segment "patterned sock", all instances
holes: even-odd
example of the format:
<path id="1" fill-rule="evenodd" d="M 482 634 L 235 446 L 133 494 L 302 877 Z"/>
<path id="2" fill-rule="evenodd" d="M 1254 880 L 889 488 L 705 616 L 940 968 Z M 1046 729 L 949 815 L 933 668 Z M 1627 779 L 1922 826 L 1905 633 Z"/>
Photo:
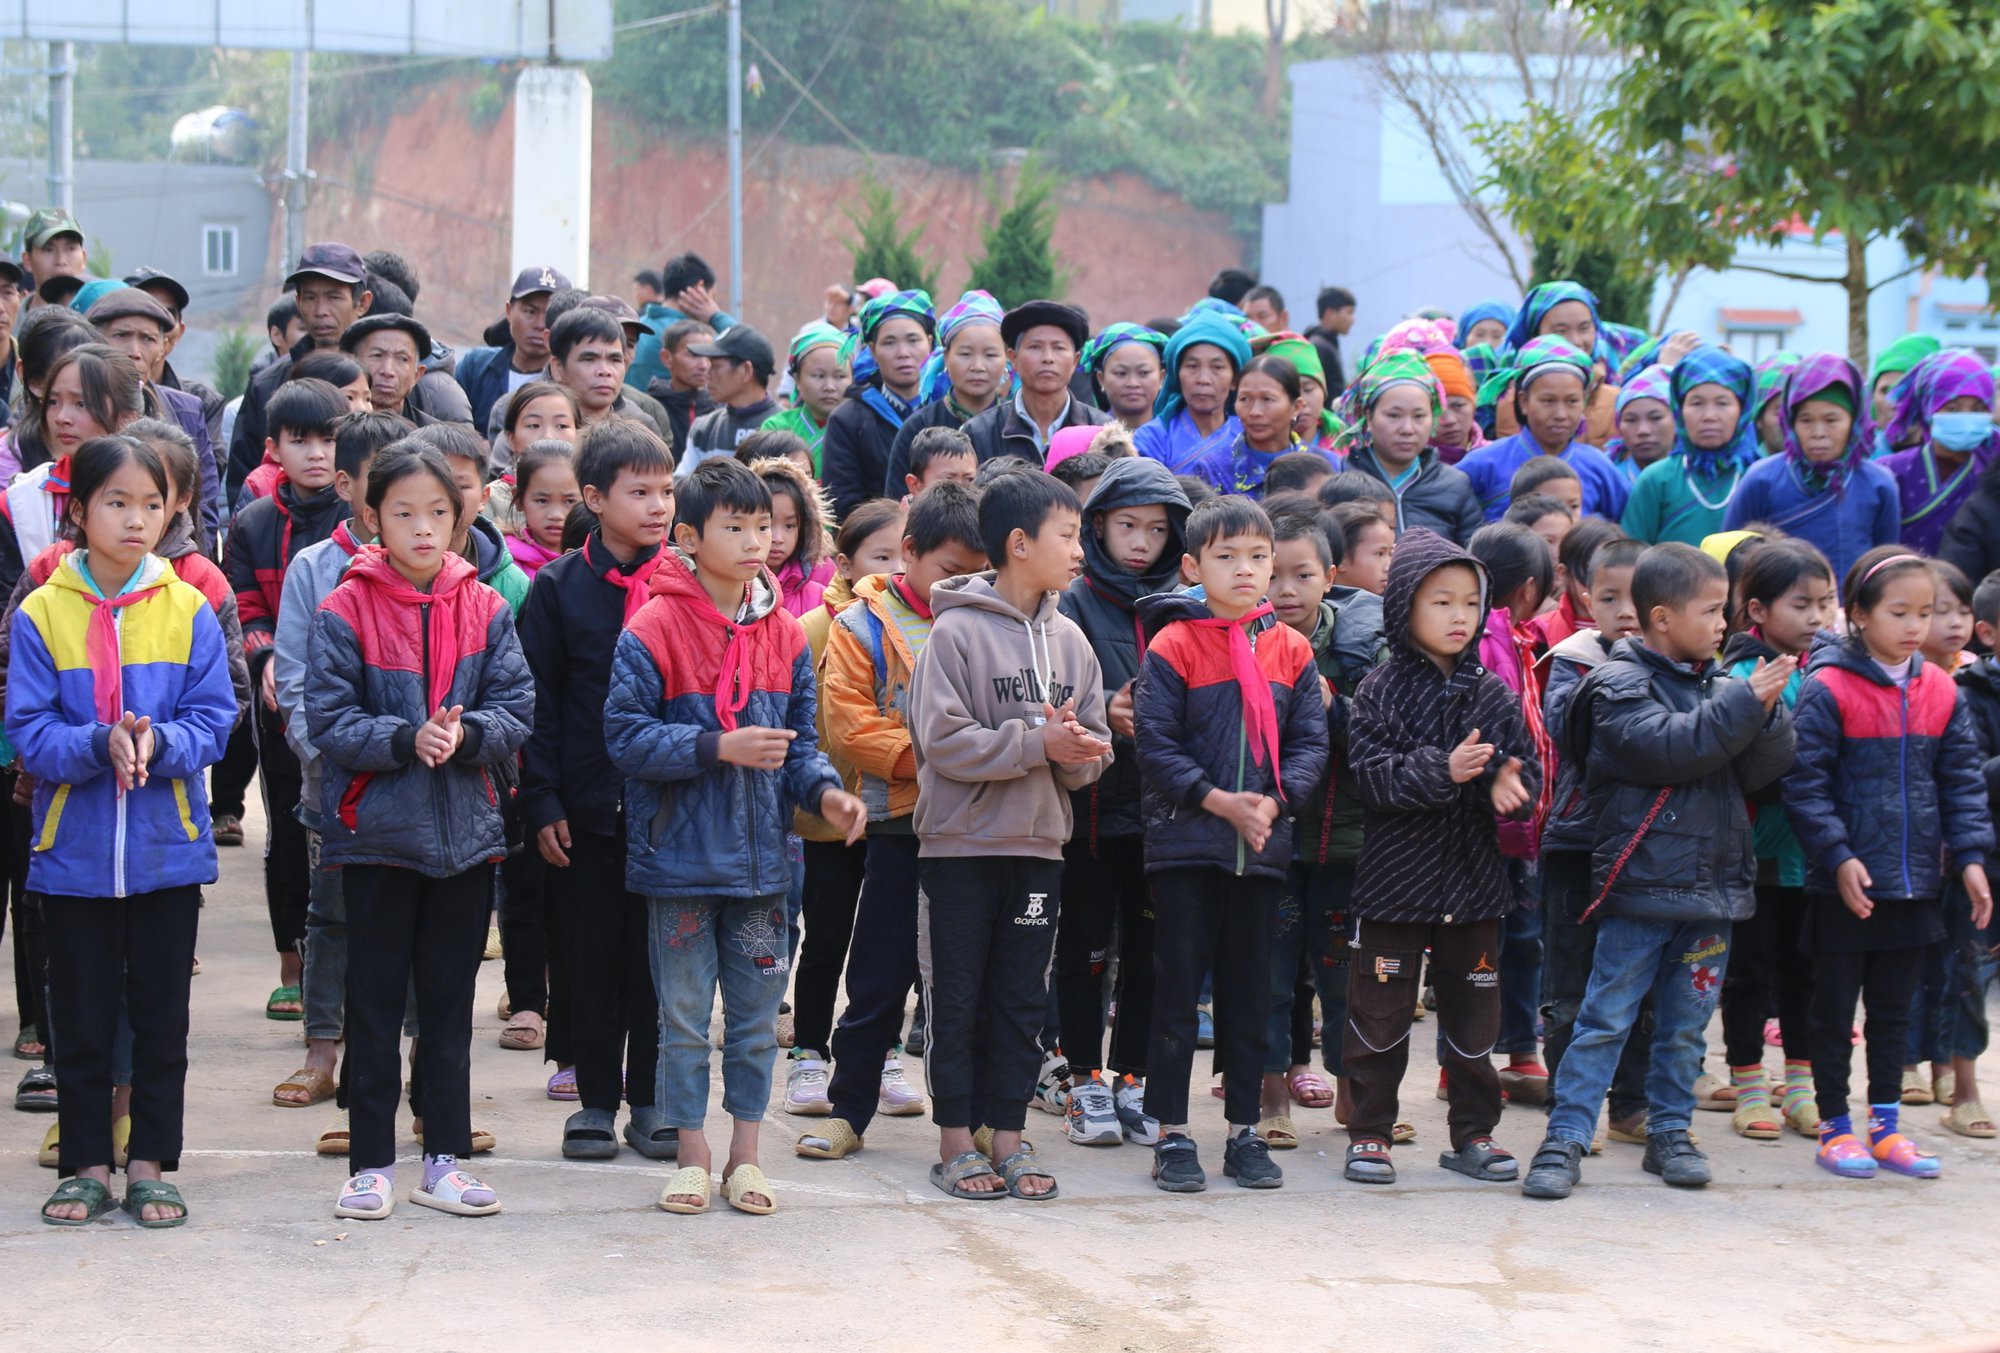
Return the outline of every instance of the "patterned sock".
<path id="1" fill-rule="evenodd" d="M 424 1167 L 424 1191 L 430 1192 L 444 1176 L 458 1168 L 457 1158 L 452 1155 L 432 1155 L 426 1154 L 423 1159 Z"/>
<path id="2" fill-rule="evenodd" d="M 1870 1145 L 1877 1145 L 1887 1137 L 1895 1135 L 1899 1130 L 1899 1104 L 1886 1105 L 1870 1105 Z"/>
<path id="3" fill-rule="evenodd" d="M 1820 1131 L 1820 1141 L 1823 1145 L 1841 1136 L 1852 1135 L 1853 1127 L 1850 1114 L 1843 1114 L 1834 1117 L 1822 1119 Z"/>
<path id="4" fill-rule="evenodd" d="M 1747 1098 L 1769 1102 L 1769 1090 L 1763 1065 L 1759 1063 L 1744 1067 L 1731 1067 L 1730 1084 L 1737 1090 L 1739 1105 Z"/>
<path id="5" fill-rule="evenodd" d="M 1783 1105 L 1785 1112 L 1790 1113 L 1798 1101 L 1809 1098 L 1815 1093 L 1813 1083 L 1810 1062 L 1787 1060 L 1785 1064 L 1785 1077 L 1783 1095 Z"/>

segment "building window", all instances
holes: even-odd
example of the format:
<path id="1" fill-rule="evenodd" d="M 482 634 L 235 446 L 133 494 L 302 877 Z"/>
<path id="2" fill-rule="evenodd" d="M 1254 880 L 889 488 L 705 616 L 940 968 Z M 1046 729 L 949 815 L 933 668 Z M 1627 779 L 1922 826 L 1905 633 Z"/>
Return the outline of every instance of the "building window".
<path id="1" fill-rule="evenodd" d="M 237 272 L 238 227 L 231 225 L 207 224 L 203 226 L 203 274 L 209 276 L 234 276 Z"/>
<path id="2" fill-rule="evenodd" d="M 1753 365 L 1768 356 L 1784 349 L 1789 331 L 1765 329 L 1732 329 L 1727 331 L 1725 341 L 1730 352 Z"/>

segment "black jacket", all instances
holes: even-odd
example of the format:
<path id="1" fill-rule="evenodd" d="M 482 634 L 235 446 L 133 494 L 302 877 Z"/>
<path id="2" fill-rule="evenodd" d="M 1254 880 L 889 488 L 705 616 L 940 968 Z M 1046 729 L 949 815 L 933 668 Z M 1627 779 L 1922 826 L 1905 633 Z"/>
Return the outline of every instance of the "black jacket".
<path id="1" fill-rule="evenodd" d="M 1140 665 L 1138 605 L 1140 598 L 1176 588 L 1183 549 L 1183 529 L 1191 506 L 1175 478 L 1161 463 L 1140 456 L 1113 460 L 1085 507 L 1084 571 L 1059 598 L 1059 609 L 1080 627 L 1092 646 L 1101 668 L 1106 702 L 1138 676 Z M 1098 837 L 1138 837 L 1143 831 L 1139 759 L 1133 741 L 1113 733 L 1114 759 L 1102 776 L 1085 789 L 1072 794 L 1076 837 L 1087 838 L 1093 848 Z M 1119 508 L 1153 504 L 1166 507 L 1169 532 L 1165 549 L 1150 573 L 1133 574 L 1106 554 L 1097 517 Z"/>
<path id="2" fill-rule="evenodd" d="M 605 721 L 614 652 L 625 623 L 627 589 L 603 576 L 617 566 L 599 533 L 593 531 L 583 547 L 549 562 L 539 572 L 518 620 L 521 645 L 535 683 L 533 726 L 524 749 L 521 800 L 524 820 L 530 832 L 567 818 L 572 831 L 615 837 L 622 831 L 623 774 L 611 762 L 606 744 Z M 658 550 L 633 561 L 636 569 Z"/>
<path id="3" fill-rule="evenodd" d="M 302 359 L 316 349 L 309 333 L 286 354 L 277 358 L 252 376 L 240 403 L 234 424 L 225 469 L 223 504 L 232 505 L 239 503 L 244 480 L 263 460 L 267 431 L 265 407 L 272 393 L 288 379 L 293 362 Z"/>
<path id="4" fill-rule="evenodd" d="M 891 447 L 903 419 L 892 419 L 887 398 L 873 377 L 869 382 L 851 385 L 842 403 L 829 415 L 821 445 L 821 481 L 833 501 L 836 519 L 843 518 L 861 503 L 882 495 L 887 473 Z"/>
<path id="5" fill-rule="evenodd" d="M 1529 802 L 1519 812 L 1530 813 L 1541 782 L 1541 768 L 1524 722 L 1518 695 L 1479 662 L 1477 640 L 1486 607 L 1473 620 L 1473 635 L 1449 675 L 1409 639 L 1413 597 L 1424 578 L 1446 565 L 1471 565 L 1486 589 L 1486 572 L 1470 555 L 1435 532 L 1416 528 L 1399 540 L 1383 599 L 1384 631 L 1391 657 L 1360 681 L 1350 721 L 1349 762 L 1365 808 L 1365 837 L 1357 860 L 1351 913 L 1381 922 L 1464 924 L 1502 917 L 1513 908 L 1514 892 L 1500 848 L 1491 797 L 1493 779 L 1510 758 L 1519 760 Z M 1454 782 L 1449 771 L 1449 754 L 1475 728 L 1497 751 L 1483 772 L 1469 782 Z"/>
<path id="6" fill-rule="evenodd" d="M 1306 330 L 1303 336 L 1312 341 L 1319 352 L 1326 377 L 1328 405 L 1346 389 L 1347 381 L 1344 371 L 1344 363 L 1339 344 L 1339 336 L 1316 324 Z"/>
<path id="7" fill-rule="evenodd" d="M 1955 678 L 1962 695 L 1962 701 L 1979 746 L 1990 811 L 2000 807 L 2000 666 L 1993 657 L 1985 657 L 1960 669 Z"/>
<path id="8" fill-rule="evenodd" d="M 655 377 L 647 385 L 646 392 L 665 412 L 669 424 L 660 430 L 668 441 L 670 449 L 678 452 L 686 447 L 693 420 L 711 410 L 715 406 L 704 390 L 676 391 L 668 379 Z"/>
<path id="9" fill-rule="evenodd" d="M 917 433 L 931 427 L 962 428 L 963 424 L 948 400 L 940 398 L 918 408 L 904 422 L 893 438 L 882 488 L 882 496 L 900 500 L 908 490 L 904 480 L 910 470 L 912 442 Z"/>
<path id="10" fill-rule="evenodd" d="M 1013 397 L 1003 396 L 995 405 L 966 423 L 962 429 L 971 440 L 980 464 L 1004 455 L 1021 456 L 1039 468 L 1046 460 L 1046 451 L 1037 445 L 1034 430 L 1017 409 Z M 1079 426 L 1100 426 L 1110 421 L 1110 416 L 1073 395 L 1057 429 Z"/>
<path id="11" fill-rule="evenodd" d="M 1948 524 L 1937 551 L 1937 557 L 1958 567 L 1975 585 L 2000 565 L 2000 462 L 1983 471 L 1973 493 L 1960 506 Z"/>
<path id="12" fill-rule="evenodd" d="M 1419 455 L 1418 472 L 1397 497 L 1395 526 L 1399 534 L 1417 527 L 1429 528 L 1462 547 L 1485 522 L 1484 510 L 1470 479 L 1456 467 L 1442 464 L 1435 449 L 1427 449 Z M 1348 467 L 1390 485 L 1391 477 L 1376 460 L 1372 448 L 1358 448 L 1348 455 Z"/>
<path id="13" fill-rule="evenodd" d="M 1572 699 L 1559 752 L 1585 766 L 1585 784 L 1596 826 L 1593 837 L 1593 888 L 1606 914 L 1676 922 L 1747 919 L 1754 911 L 1757 866 L 1746 797 L 1776 781 L 1793 764 L 1794 736 L 1790 715 L 1781 699 L 1768 713 L 1744 679 L 1727 677 L 1722 663 L 1712 660 L 1695 667 L 1673 661 L 1633 639 L 1624 639 L 1583 682 Z"/>

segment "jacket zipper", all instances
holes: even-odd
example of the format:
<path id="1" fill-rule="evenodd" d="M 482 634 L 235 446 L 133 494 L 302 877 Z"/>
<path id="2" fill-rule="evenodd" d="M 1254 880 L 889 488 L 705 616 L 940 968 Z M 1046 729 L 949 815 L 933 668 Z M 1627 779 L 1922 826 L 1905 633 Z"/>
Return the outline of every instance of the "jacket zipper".
<path id="1" fill-rule="evenodd" d="M 747 767 L 738 767 L 745 795 L 749 829 L 748 835 L 752 894 L 760 897 L 763 891 L 760 884 L 758 864 L 759 851 L 758 846 L 756 800 L 756 793 L 751 770 Z M 725 625 L 725 652 L 728 640 L 733 640 L 737 629 L 733 626 Z M 736 692 L 733 684 L 729 696 L 733 705 Z M 733 681 L 741 681 L 739 674 L 733 677 Z"/>
<path id="2" fill-rule="evenodd" d="M 443 825 L 443 805 L 441 799 L 442 774 L 432 775 L 430 783 L 430 796 L 432 800 L 432 824 L 436 850 L 435 858 L 442 863 L 446 858 Z M 425 704 L 429 698 L 432 657 L 428 640 L 428 618 L 430 604 L 419 605 L 419 620 L 421 636 L 421 678 Z M 425 708 L 424 714 L 427 719 L 432 712 Z"/>
<path id="3" fill-rule="evenodd" d="M 1245 766 L 1247 751 L 1247 727 L 1239 722 L 1239 746 L 1235 790 L 1239 793 L 1244 791 Z M 1239 876 L 1244 874 L 1246 866 L 1246 841 L 1239 831 L 1236 835 L 1236 866 L 1235 873 Z"/>
<path id="4" fill-rule="evenodd" d="M 122 899 L 127 896 L 125 874 L 129 793 L 123 789 L 114 786 L 115 800 L 114 882 L 113 896 Z M 116 645 L 114 660 L 122 670 L 122 623 L 124 616 L 122 611 L 114 611 L 114 641 Z"/>
<path id="5" fill-rule="evenodd" d="M 1899 787 L 1901 791 L 1902 810 L 1899 817 L 1901 828 L 1901 863 L 1904 897 L 1910 896 L 1912 891 L 1909 866 L 1908 754 L 1909 736 L 1908 686 L 1904 683 L 1898 683 L 1900 707 L 1901 735 L 1899 742 Z"/>

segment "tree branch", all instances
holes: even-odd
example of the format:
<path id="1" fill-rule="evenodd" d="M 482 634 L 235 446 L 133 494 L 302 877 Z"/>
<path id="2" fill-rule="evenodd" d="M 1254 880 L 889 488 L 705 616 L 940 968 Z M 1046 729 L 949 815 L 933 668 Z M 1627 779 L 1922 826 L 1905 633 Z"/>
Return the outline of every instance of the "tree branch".
<path id="1" fill-rule="evenodd" d="M 1915 273 L 1923 270 L 1925 263 L 1917 262 L 1891 275 L 1871 284 L 1868 289 L 1870 294 L 1884 286 Z"/>
<path id="2" fill-rule="evenodd" d="M 1744 263 L 1730 263 L 1730 269 L 1785 279 L 1822 284 L 1845 285 L 1845 279 L 1841 277 L 1814 276 L 1807 274 Z"/>

